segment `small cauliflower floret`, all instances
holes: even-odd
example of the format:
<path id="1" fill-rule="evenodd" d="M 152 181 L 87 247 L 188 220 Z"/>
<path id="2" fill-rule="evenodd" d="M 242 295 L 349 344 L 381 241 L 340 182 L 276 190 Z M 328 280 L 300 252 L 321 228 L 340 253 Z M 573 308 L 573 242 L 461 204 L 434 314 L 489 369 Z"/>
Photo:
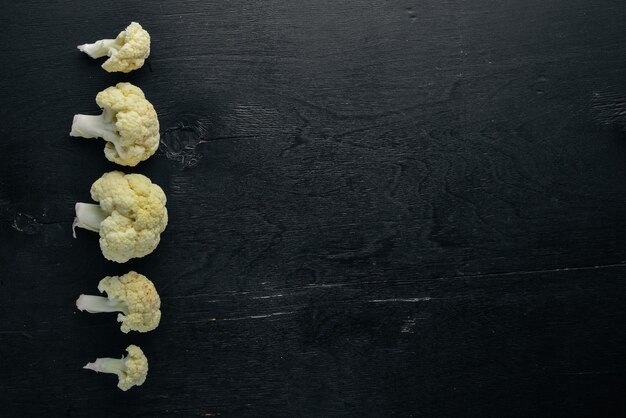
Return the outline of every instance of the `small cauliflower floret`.
<path id="1" fill-rule="evenodd" d="M 103 39 L 91 44 L 84 44 L 77 47 L 81 52 L 84 52 L 92 58 L 109 57 L 101 66 L 108 72 L 122 72 L 126 73 L 141 68 L 148 57 L 150 53 L 150 34 L 138 23 L 132 22 L 124 31 L 120 32 L 116 39 Z"/>
<path id="2" fill-rule="evenodd" d="M 91 188 L 91 197 L 100 204 L 76 203 L 75 207 L 76 215 L 73 225 L 74 236 L 75 226 L 99 233 L 100 237 L 99 241 L 101 250 L 105 258 L 122 264 L 132 258 L 139 258 L 149 254 L 156 248 L 160 241 L 160 234 L 164 231 L 168 221 L 168 215 L 166 207 L 166 197 L 162 189 L 141 174 L 126 174 L 116 171 L 106 173 L 100 178 L 94 182 Z"/>
<path id="3" fill-rule="evenodd" d="M 121 312 L 116 319 L 121 323 L 121 331 L 125 333 L 132 331 L 147 332 L 155 329 L 159 324 L 161 316 L 160 305 L 160 298 L 153 283 L 146 277 L 131 270 L 130 272 L 122 276 L 108 276 L 99 281 L 98 290 L 106 293 L 107 297 L 87 295 L 81 294 L 75 304 L 80 311 L 86 311 L 90 313 L 115 312 Z"/>
<path id="4" fill-rule="evenodd" d="M 86 115 L 78 114 L 74 116 L 70 136 L 86 138 L 102 138 L 107 142 L 103 152 L 108 160 L 121 165 L 133 167 L 152 156 L 156 151 L 160 143 L 159 124 L 157 114 L 152 104 L 146 99 L 141 89 L 129 83 L 119 83 L 115 86 L 109 87 L 97 94 L 96 101 L 99 107 L 103 109 L 102 113 L 98 115 Z"/>
<path id="5" fill-rule="evenodd" d="M 133 345 L 129 345 L 126 350 L 129 355 L 120 359 L 108 358 L 98 358 L 95 362 L 87 364 L 82 368 L 104 373 L 116 374 L 119 380 L 117 385 L 122 391 L 126 391 L 133 386 L 140 386 L 145 382 L 148 371 L 148 361 L 142 350 L 137 346 Z"/>

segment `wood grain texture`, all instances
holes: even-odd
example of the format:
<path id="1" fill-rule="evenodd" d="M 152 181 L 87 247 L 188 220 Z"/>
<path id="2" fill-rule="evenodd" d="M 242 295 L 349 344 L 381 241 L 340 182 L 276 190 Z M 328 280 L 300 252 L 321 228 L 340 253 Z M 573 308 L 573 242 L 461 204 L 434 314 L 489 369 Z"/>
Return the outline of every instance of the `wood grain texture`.
<path id="1" fill-rule="evenodd" d="M 626 45 L 622 39 L 626 5 L 621 1 L 577 0 L 342 1 L 116 2 L 105 7 L 94 1 L 36 2 L 5 3 L 0 18 L 0 230 L 0 401 L 3 416 L 273 416 L 558 417 L 623 416 L 625 409 L 626 184 L 625 101 Z M 118 168 L 104 159 L 102 142 L 68 137 L 73 113 L 97 111 L 95 93 L 119 81 L 140 85 L 160 115 L 162 144 L 157 155 L 133 170 L 147 175 L 166 190 L 171 221 L 158 249 L 146 258 L 119 265 L 103 260 L 96 236 L 82 230 L 74 241 L 70 232 L 74 202 L 89 199 L 89 187 L 103 172 Z M 113 316 L 78 314 L 72 304 L 79 293 L 95 292 L 98 279 L 133 268 L 153 279 L 163 298 L 163 320 L 155 333 L 122 335 Z M 148 66 L 128 75 L 108 75 L 74 46 L 115 34 L 131 20 L 139 21 L 152 35 L 153 47 Z M 141 345 L 151 361 L 150 373 L 144 387 L 123 393 L 115 387 L 115 378 L 86 372 L 80 367 L 98 356 L 117 356 L 130 343 Z"/>

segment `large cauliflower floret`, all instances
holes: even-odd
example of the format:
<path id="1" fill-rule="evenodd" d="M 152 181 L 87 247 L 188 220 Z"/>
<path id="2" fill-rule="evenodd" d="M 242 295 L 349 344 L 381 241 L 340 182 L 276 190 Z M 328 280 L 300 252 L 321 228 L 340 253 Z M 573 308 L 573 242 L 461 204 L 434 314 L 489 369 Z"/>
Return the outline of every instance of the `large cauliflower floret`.
<path id="1" fill-rule="evenodd" d="M 74 116 L 70 136 L 88 138 L 102 138 L 107 141 L 104 152 L 107 159 L 118 164 L 126 166 L 135 166 L 140 162 L 146 160 L 156 152 L 160 142 L 159 123 L 156 112 L 152 104 L 147 100 L 141 89 L 129 83 L 119 83 L 115 86 L 107 88 L 96 95 L 96 102 L 104 111 L 99 115 L 86 115 L 78 114 Z"/>
<path id="2" fill-rule="evenodd" d="M 77 47 L 80 51 L 87 53 L 91 58 L 99 58 L 105 56 L 110 57 L 102 64 L 102 68 L 109 72 L 122 72 L 126 73 L 141 68 L 148 57 L 150 53 L 150 35 L 139 23 L 133 22 L 114 39 L 103 39 L 91 44 L 84 44 Z"/>
<path id="3" fill-rule="evenodd" d="M 79 227 L 100 233 L 100 247 L 105 258 L 122 264 L 132 258 L 139 258 L 151 253 L 157 246 L 160 241 L 160 235 L 164 230 L 168 222 L 168 214 L 165 206 L 166 198 L 162 189 L 145 176 L 138 174 L 125 174 L 116 170 L 105 174 L 99 179 L 94 182 L 91 188 L 91 197 L 100 205 L 81 203 L 77 203 L 75 208 L 76 212 L 73 228 Z"/>
<path id="4" fill-rule="evenodd" d="M 98 372 L 114 374 L 118 376 L 118 386 L 121 390 L 126 391 L 134 386 L 140 386 L 145 382 L 149 368 L 147 358 L 141 349 L 137 346 L 133 345 L 129 345 L 126 350 L 129 355 L 120 359 L 108 358 L 98 358 L 95 362 L 86 364 L 83 368 Z"/>
<path id="5" fill-rule="evenodd" d="M 122 276 L 109 276 L 102 279 L 98 286 L 98 291 L 106 293 L 107 297 L 87 295 L 80 295 L 76 302 L 76 306 L 79 310 L 91 313 L 114 312 L 119 312 L 117 319 L 121 324 L 121 331 L 127 333 L 132 330 L 142 332 L 147 332 L 155 329 L 159 324 L 161 316 L 160 305 L 160 298 L 153 283 L 146 277 L 131 270 L 130 272 Z"/>

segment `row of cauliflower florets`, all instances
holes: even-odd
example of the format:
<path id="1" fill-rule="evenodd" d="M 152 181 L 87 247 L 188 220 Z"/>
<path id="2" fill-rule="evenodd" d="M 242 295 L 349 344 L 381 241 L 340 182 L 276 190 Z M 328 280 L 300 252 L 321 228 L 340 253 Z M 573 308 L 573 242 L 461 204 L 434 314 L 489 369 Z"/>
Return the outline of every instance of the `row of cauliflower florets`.
<path id="1" fill-rule="evenodd" d="M 91 198 L 99 204 L 77 203 L 73 231 L 78 227 L 100 233 L 100 249 L 106 259 L 120 263 L 149 254 L 155 249 L 168 222 L 165 193 L 146 176 L 113 171 L 104 174 L 91 186 Z M 75 115 L 70 135 L 76 137 L 105 139 L 104 153 L 107 159 L 120 165 L 133 167 L 152 156 L 156 151 L 160 142 L 158 117 L 154 108 L 141 89 L 129 83 L 119 83 L 98 93 L 95 100 L 103 112 L 98 115 Z M 130 331 L 149 332 L 157 327 L 161 319 L 160 298 L 153 283 L 143 275 L 130 270 L 126 275 L 102 278 L 97 289 L 107 296 L 80 295 L 76 302 L 77 309 L 91 313 L 118 312 L 117 319 L 124 334 Z M 109 56 L 102 66 L 108 72 L 128 72 L 142 67 L 150 52 L 150 36 L 138 23 L 133 22 L 114 39 L 104 39 L 91 44 L 80 45 L 78 49 L 93 58 Z M 128 355 L 119 359 L 102 357 L 84 367 L 99 372 L 116 374 L 119 378 L 118 387 L 123 390 L 143 384 L 147 376 L 148 362 L 142 350 L 133 344 L 126 348 Z"/>

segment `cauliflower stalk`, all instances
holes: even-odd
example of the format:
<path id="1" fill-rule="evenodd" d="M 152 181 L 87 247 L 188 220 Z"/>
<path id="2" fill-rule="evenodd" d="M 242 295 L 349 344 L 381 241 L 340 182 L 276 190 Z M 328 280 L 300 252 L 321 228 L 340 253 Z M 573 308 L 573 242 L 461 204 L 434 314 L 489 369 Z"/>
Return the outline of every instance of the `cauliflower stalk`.
<path id="1" fill-rule="evenodd" d="M 99 233 L 100 237 L 99 241 L 101 250 L 105 258 L 122 264 L 132 258 L 139 258 L 149 254 L 156 248 L 160 241 L 160 234 L 164 231 L 168 221 L 168 215 L 166 207 L 166 197 L 162 189 L 141 174 L 126 174 L 116 171 L 106 173 L 100 178 L 94 182 L 91 188 L 91 197 L 100 204 L 76 203 L 75 207 L 76 215 L 73 225 L 74 236 L 76 227 L 82 228 Z"/>
<path id="2" fill-rule="evenodd" d="M 159 324 L 161 316 L 160 305 L 160 298 L 154 285 L 147 277 L 133 271 L 121 276 L 109 276 L 104 278 L 99 282 L 98 289 L 101 293 L 106 292 L 106 297 L 81 294 L 75 304 L 80 311 L 86 311 L 90 313 L 115 312 L 121 312 L 116 319 L 121 323 L 121 331 L 127 333 L 132 330 L 142 332 L 147 332 L 155 329 Z"/>
<path id="3" fill-rule="evenodd" d="M 99 107 L 103 109 L 102 113 L 98 115 L 86 115 L 78 114 L 74 116 L 70 136 L 88 138 L 102 138 L 107 142 L 104 151 L 105 156 L 109 161 L 126 166 L 135 166 L 140 162 L 146 160 L 156 152 L 160 141 L 158 117 L 152 104 L 147 100 L 141 89 L 129 83 L 119 83 L 115 86 L 109 87 L 97 94 L 96 101 Z"/>
<path id="4" fill-rule="evenodd" d="M 148 57 L 150 53 L 150 35 L 139 23 L 133 22 L 114 39 L 107 39 L 99 40 L 94 43 L 79 45 L 77 48 L 88 55 L 92 58 L 109 57 L 101 66 L 108 72 L 122 72 L 126 73 L 141 68 Z"/>
<path id="5" fill-rule="evenodd" d="M 140 386 L 145 382 L 148 371 L 148 361 L 142 350 L 138 346 L 130 345 L 125 349 L 129 355 L 120 359 L 108 358 L 97 358 L 95 362 L 86 364 L 83 368 L 103 373 L 117 374 L 118 378 L 118 386 L 122 391 L 126 391 L 134 386 Z"/>

